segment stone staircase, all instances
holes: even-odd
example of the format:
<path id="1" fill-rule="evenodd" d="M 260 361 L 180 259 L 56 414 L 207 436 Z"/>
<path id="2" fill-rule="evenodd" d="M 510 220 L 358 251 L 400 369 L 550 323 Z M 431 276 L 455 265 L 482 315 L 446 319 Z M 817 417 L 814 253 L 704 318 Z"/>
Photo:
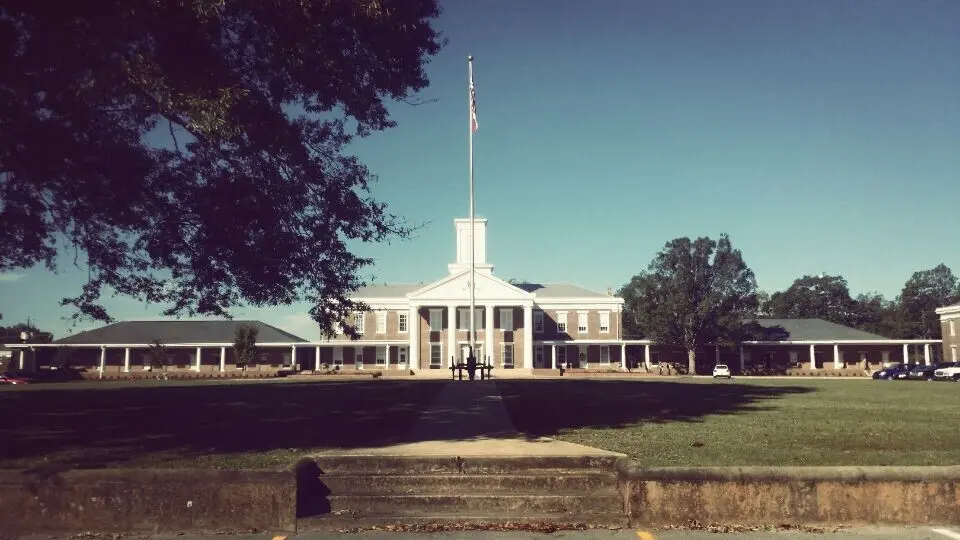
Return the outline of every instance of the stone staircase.
<path id="1" fill-rule="evenodd" d="M 459 523 L 519 523 L 584 524 L 597 527 L 622 527 L 626 525 L 615 469 L 616 456 L 499 456 L 493 457 L 326 456 L 316 458 L 316 468 L 301 471 L 298 501 L 298 530 L 337 530 L 376 526 Z"/>

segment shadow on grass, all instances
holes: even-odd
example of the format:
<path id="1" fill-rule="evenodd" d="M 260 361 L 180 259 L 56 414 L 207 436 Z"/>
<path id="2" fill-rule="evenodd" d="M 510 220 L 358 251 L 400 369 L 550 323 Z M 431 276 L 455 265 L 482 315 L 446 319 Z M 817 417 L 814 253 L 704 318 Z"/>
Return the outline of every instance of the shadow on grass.
<path id="1" fill-rule="evenodd" d="M 446 381 L 375 381 L 252 383 L 225 382 L 176 385 L 161 384 L 120 387 L 107 383 L 78 383 L 0 392 L 0 408 L 5 414 L 0 426 L 0 467 L 54 469 L 163 464 L 167 460 L 208 459 L 204 466 L 276 466 L 278 461 L 294 459 L 305 450 L 385 446 L 400 442 L 443 387 Z M 272 451 L 277 456 L 262 456 Z"/>
<path id="2" fill-rule="evenodd" d="M 710 414 L 734 414 L 757 409 L 763 400 L 814 390 L 808 387 L 747 385 L 734 383 L 703 384 L 666 381 L 649 382 L 592 380 L 511 380 L 472 382 L 375 380 L 356 381 L 159 384 L 124 387 L 97 383 L 82 383 L 0 392 L 0 409 L 6 413 L 0 428 L 0 467 L 45 470 L 123 466 L 277 467 L 292 464 L 309 451 L 377 447 L 421 441 L 451 441 L 518 436 L 515 429 L 528 438 L 554 435 L 569 428 L 622 426 L 642 422 L 695 421 Z"/>
<path id="3" fill-rule="evenodd" d="M 647 422 L 684 422 L 697 421 L 708 415 L 744 413 L 761 409 L 760 402 L 795 394 L 814 392 L 816 388 L 796 386 L 763 386 L 730 382 L 700 383 L 668 381 L 552 380 L 513 380 L 496 382 L 517 431 L 530 438 L 556 435 L 564 430 L 588 427 L 613 428 Z"/>

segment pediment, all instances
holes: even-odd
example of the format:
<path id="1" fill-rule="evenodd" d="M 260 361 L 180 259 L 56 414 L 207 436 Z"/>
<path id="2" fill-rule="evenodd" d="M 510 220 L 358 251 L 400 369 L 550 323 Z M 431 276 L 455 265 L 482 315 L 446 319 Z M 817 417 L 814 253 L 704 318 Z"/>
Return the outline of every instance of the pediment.
<path id="1" fill-rule="evenodd" d="M 458 301 L 465 301 L 469 299 L 470 271 L 465 271 L 447 277 L 426 286 L 407 295 L 410 300 L 422 304 L 429 302 L 444 303 Z M 476 301 L 480 302 L 489 301 L 513 301 L 517 302 L 532 301 L 533 294 L 516 287 L 505 281 L 490 275 L 475 273 L 476 284 L 474 293 Z"/>

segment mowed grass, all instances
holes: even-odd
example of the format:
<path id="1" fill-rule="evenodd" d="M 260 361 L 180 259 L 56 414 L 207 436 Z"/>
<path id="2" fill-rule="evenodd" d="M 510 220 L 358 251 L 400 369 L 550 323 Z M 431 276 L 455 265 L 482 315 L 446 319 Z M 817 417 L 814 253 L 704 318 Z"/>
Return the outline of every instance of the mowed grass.
<path id="1" fill-rule="evenodd" d="M 290 465 L 309 453 L 324 450 L 379 446 L 402 442 L 411 427 L 443 387 L 444 381 L 401 381 L 384 379 L 356 381 L 286 382 L 282 381 L 142 381 L 134 383 L 72 383 L 0 388 L 0 410 L 5 418 L 0 423 L 0 468 L 53 468 L 139 466 L 236 468 L 280 467 Z"/>
<path id="2" fill-rule="evenodd" d="M 649 381 L 553 380 L 501 381 L 497 383 L 518 429 L 531 436 L 546 436 L 627 454 L 643 466 L 852 465 L 878 465 L 891 466 L 960 464 L 960 383 L 853 380 L 762 379 L 746 380 L 673 379 Z"/>

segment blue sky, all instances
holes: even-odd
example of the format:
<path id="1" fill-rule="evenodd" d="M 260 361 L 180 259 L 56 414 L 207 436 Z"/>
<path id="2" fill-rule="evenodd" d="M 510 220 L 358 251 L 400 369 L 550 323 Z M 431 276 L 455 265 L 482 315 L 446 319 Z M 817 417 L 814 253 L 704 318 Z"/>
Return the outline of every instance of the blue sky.
<path id="1" fill-rule="evenodd" d="M 783 290 L 799 275 L 821 273 L 845 275 L 854 294 L 874 290 L 892 298 L 913 272 L 944 263 L 960 273 L 957 235 L 960 230 L 960 3 L 949 1 L 608 1 L 599 3 L 565 0 L 484 2 L 446 1 L 438 26 L 450 43 L 427 67 L 432 84 L 419 97 L 438 101 L 415 107 L 397 103 L 390 108 L 399 126 L 356 143 L 351 149 L 380 176 L 372 193 L 412 223 L 428 223 L 413 239 L 356 248 L 378 262 L 365 276 L 374 282 L 420 282 L 441 278 L 454 257 L 453 218 L 468 216 L 468 137 L 466 55 L 474 55 L 480 129 L 475 138 L 477 216 L 489 218 L 488 257 L 499 277 L 576 284 L 600 291 L 626 283 L 670 238 L 728 235 L 756 273 L 760 289 Z M 30 318 L 61 337 L 69 330 L 57 300 L 78 290 L 85 274 L 71 269 L 57 275 L 34 269 L 0 277 L 4 325 Z M 312 336 L 303 305 L 278 309 L 237 311 L 236 316 L 257 318 Z M 119 319 L 155 318 L 160 310 L 125 299 L 110 299 L 106 304 Z"/>

